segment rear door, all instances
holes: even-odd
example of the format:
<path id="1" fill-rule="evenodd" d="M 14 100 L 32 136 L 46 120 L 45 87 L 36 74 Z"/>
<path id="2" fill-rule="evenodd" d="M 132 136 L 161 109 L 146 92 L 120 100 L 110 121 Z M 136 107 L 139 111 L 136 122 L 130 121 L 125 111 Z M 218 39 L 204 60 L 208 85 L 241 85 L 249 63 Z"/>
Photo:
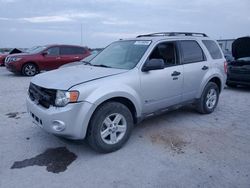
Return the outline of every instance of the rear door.
<path id="1" fill-rule="evenodd" d="M 62 60 L 59 66 L 72 62 L 79 61 L 84 58 L 83 53 L 84 52 L 82 48 L 78 47 L 68 46 L 61 46 L 60 49 L 60 53 Z"/>
<path id="2" fill-rule="evenodd" d="M 188 101 L 194 99 L 200 90 L 201 85 L 203 78 L 210 67 L 207 61 L 204 53 L 201 47 L 197 41 L 195 40 L 180 40 L 182 41 L 178 41 L 178 44 L 181 56 L 181 64 L 183 64 L 184 77 L 183 86 L 183 96 L 182 101 Z"/>

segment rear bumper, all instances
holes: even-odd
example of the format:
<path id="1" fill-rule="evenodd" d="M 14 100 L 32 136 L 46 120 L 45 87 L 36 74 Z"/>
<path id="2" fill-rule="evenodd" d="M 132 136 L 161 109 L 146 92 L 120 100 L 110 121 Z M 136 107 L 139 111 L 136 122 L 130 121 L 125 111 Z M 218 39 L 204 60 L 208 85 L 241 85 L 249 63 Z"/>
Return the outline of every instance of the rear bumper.
<path id="1" fill-rule="evenodd" d="M 228 84 L 241 85 L 250 86 L 250 80 L 249 82 L 243 81 L 227 80 L 226 84 L 227 83 Z"/>
<path id="2" fill-rule="evenodd" d="M 243 85 L 250 85 L 250 74 L 241 74 L 229 73 L 227 79 L 227 83 Z"/>

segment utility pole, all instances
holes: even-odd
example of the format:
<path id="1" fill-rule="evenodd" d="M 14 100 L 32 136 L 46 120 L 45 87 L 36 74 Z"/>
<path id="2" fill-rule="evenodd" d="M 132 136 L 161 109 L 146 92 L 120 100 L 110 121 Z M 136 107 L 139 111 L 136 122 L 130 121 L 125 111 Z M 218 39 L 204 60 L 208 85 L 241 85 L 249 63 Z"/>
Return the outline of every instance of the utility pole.
<path id="1" fill-rule="evenodd" d="M 83 45 L 83 24 L 81 22 L 81 45 Z"/>

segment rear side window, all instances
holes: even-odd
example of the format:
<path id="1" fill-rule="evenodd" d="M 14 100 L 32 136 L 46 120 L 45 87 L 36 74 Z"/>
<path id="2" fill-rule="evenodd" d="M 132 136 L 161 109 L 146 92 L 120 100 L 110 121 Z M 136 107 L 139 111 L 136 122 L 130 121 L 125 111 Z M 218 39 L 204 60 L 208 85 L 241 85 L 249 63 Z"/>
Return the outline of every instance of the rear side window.
<path id="1" fill-rule="evenodd" d="M 220 50 L 218 46 L 214 41 L 210 40 L 204 40 L 202 41 L 204 45 L 205 45 L 208 50 L 210 54 L 213 59 L 221 59 L 223 57 Z"/>
<path id="2" fill-rule="evenodd" d="M 61 55 L 70 55 L 83 54 L 84 53 L 84 49 L 83 48 L 73 47 L 61 47 L 61 52 L 60 50 Z"/>
<path id="3" fill-rule="evenodd" d="M 84 48 L 76 47 L 74 48 L 75 54 L 82 54 L 86 53 L 86 50 Z"/>
<path id="4" fill-rule="evenodd" d="M 192 40 L 188 41 L 180 41 L 180 46 L 182 54 L 182 63 L 184 64 L 191 63 L 200 62 L 205 60 L 204 54 L 201 48 L 197 42 L 195 41 L 191 41 Z"/>

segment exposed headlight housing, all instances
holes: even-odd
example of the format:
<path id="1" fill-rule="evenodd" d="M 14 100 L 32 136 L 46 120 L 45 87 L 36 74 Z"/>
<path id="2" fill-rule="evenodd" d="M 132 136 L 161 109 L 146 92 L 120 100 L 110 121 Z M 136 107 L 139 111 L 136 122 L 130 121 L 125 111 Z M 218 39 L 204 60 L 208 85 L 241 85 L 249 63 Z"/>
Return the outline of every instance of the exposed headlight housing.
<path id="1" fill-rule="evenodd" d="M 70 103 L 74 103 L 77 102 L 79 96 L 79 92 L 77 91 L 67 91 L 57 90 L 55 102 L 55 106 L 59 107 L 63 107 Z"/>

